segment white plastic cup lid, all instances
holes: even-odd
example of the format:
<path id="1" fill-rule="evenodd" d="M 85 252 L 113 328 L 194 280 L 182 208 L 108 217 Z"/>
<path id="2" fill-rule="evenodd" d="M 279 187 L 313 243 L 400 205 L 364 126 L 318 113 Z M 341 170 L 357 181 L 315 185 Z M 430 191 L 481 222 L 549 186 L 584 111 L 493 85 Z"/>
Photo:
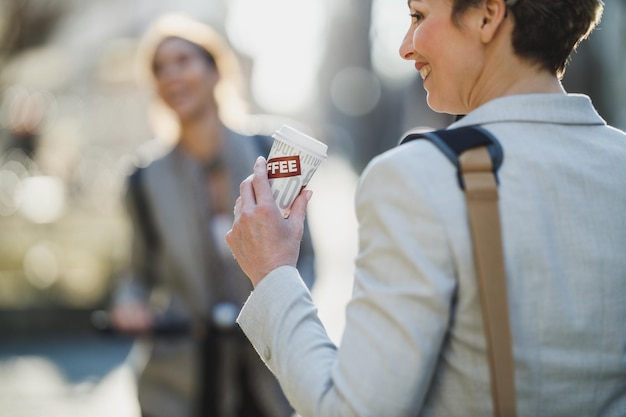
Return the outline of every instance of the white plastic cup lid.
<path id="1" fill-rule="evenodd" d="M 321 156 L 325 158 L 327 155 L 328 146 L 314 138 L 305 134 L 290 126 L 286 125 L 282 125 L 279 129 L 274 132 L 272 136 L 276 139 L 283 140 L 304 150 Z"/>

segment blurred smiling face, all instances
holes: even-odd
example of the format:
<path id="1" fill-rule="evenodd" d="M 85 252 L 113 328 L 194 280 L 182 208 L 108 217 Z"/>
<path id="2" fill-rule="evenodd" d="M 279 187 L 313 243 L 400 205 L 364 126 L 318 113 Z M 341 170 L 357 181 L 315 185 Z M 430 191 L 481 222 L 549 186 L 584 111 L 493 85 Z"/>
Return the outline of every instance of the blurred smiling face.
<path id="1" fill-rule="evenodd" d="M 429 107 L 436 111 L 454 114 L 464 113 L 468 105 L 480 74 L 482 57 L 476 32 L 472 30 L 472 11 L 468 11 L 461 17 L 458 25 L 452 21 L 452 0 L 410 0 L 408 4 L 411 23 L 399 49 L 402 59 L 414 61 L 416 70 L 420 73 L 427 96 Z"/>
<path id="2" fill-rule="evenodd" d="M 182 121 L 192 120 L 201 117 L 209 106 L 215 106 L 213 92 L 218 79 L 217 71 L 213 65 L 196 45 L 182 39 L 170 38 L 163 41 L 156 50 L 153 62 L 153 72 L 155 77 L 157 91 L 162 100 L 175 112 Z"/>

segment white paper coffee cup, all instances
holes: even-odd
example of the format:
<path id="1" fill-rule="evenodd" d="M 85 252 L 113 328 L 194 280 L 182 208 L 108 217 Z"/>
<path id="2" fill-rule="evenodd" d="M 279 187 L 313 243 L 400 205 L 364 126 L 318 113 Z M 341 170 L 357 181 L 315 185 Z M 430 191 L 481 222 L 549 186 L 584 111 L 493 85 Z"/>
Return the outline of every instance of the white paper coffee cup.
<path id="1" fill-rule="evenodd" d="M 273 196 L 277 205 L 284 217 L 288 216 L 292 204 L 301 191 L 305 188 L 318 167 L 327 158 L 327 145 L 287 125 L 283 125 L 272 134 L 274 141 L 267 160 L 267 170 Z"/>

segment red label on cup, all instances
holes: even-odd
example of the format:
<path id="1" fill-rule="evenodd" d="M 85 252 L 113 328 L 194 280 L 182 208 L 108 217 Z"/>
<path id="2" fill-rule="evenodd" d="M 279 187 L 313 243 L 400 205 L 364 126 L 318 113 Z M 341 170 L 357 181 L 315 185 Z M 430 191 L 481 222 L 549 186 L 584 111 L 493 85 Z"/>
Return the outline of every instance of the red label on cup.
<path id="1" fill-rule="evenodd" d="M 278 178 L 297 176 L 301 175 L 301 171 L 300 158 L 298 154 L 294 156 L 289 156 L 273 158 L 267 161 L 267 170 L 269 179 Z"/>

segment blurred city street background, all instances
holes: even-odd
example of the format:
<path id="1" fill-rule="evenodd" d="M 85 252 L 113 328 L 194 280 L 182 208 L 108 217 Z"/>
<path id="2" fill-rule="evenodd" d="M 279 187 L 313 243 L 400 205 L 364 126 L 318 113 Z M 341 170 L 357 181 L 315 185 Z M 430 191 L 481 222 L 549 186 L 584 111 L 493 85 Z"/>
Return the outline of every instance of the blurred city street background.
<path id="1" fill-rule="evenodd" d="M 49 417 L 100 416 L 137 417 L 132 372 L 126 363 L 132 341 L 128 338 L 99 335 L 89 326 L 91 313 L 106 306 L 111 284 L 123 270 L 128 254 L 129 232 L 120 203 L 125 176 L 138 159 L 149 158 L 153 145 L 148 91 L 136 80 L 133 55 L 139 38 L 150 22 L 164 12 L 180 11 L 211 24 L 227 36 L 239 55 L 248 80 L 247 89 L 260 131 L 268 133 L 284 122 L 293 123 L 329 145 L 329 157 L 309 184 L 314 193 L 309 216 L 317 257 L 318 278 L 313 294 L 332 339 L 339 343 L 344 320 L 343 308 L 351 293 L 353 262 L 357 247 L 353 200 L 358 175 L 372 157 L 394 146 L 403 132 L 415 126 L 446 127 L 453 119 L 428 110 L 421 82 L 412 65 L 400 59 L 397 50 L 409 22 L 405 0 L 322 0 L 315 2 L 295 0 L 0 0 L 0 417 Z M 600 27 L 574 56 L 564 82 L 568 91 L 589 94 L 608 123 L 626 129 L 626 0 L 606 0 L 604 19 Z"/>

